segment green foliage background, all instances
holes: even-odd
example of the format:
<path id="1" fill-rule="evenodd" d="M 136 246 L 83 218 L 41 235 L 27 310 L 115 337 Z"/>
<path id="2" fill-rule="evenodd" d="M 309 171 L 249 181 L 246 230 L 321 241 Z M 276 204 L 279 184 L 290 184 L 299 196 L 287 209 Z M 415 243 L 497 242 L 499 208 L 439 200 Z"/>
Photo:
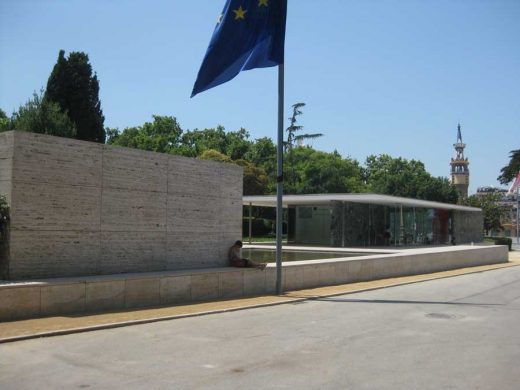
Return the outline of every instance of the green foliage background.
<path id="1" fill-rule="evenodd" d="M 290 164 L 291 178 L 284 183 L 284 193 L 289 194 L 343 193 L 371 192 L 451 203 L 457 203 L 457 191 L 446 178 L 434 177 L 426 171 L 424 164 L 419 161 L 392 157 L 388 155 L 368 156 L 364 167 L 356 160 L 349 157 L 343 157 L 336 151 L 330 153 L 316 150 L 309 146 L 292 145 L 285 153 L 286 165 Z M 248 132 L 242 128 L 236 131 L 227 131 L 221 126 L 207 129 L 183 130 L 176 118 L 169 116 L 153 116 L 153 122 L 147 122 L 141 126 L 127 128 L 122 131 L 115 129 L 107 129 L 107 143 L 146 150 L 233 163 L 244 167 L 244 195 L 274 194 L 276 190 L 276 146 L 271 139 L 267 137 L 251 140 Z"/>

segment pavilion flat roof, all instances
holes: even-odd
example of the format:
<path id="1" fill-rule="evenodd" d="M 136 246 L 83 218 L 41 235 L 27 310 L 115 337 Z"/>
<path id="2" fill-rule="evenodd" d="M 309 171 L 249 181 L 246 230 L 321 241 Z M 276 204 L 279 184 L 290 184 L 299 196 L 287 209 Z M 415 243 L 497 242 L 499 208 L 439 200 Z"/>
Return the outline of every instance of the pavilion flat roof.
<path id="1" fill-rule="evenodd" d="M 474 212 L 482 210 L 480 208 L 470 207 L 431 201 L 422 200 L 386 195 L 366 193 L 355 194 L 355 193 L 347 194 L 323 194 L 301 195 L 283 195 L 283 207 L 294 206 L 308 206 L 329 205 L 333 201 L 338 201 L 356 203 L 384 205 L 387 206 L 399 206 L 429 208 L 449 210 L 472 211 Z M 276 195 L 264 195 L 260 196 L 243 196 L 243 205 L 249 205 L 267 207 L 276 207 Z"/>

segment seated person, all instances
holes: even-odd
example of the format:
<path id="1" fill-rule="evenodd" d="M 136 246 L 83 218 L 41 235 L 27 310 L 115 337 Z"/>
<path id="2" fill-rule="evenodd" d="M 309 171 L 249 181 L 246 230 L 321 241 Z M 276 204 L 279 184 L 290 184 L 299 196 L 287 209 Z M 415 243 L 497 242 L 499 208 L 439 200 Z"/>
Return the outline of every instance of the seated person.
<path id="1" fill-rule="evenodd" d="M 241 249 L 243 245 L 239 239 L 229 250 L 229 257 L 230 265 L 236 267 L 252 267 L 264 270 L 267 264 L 263 263 L 259 263 L 254 261 L 242 258 L 242 253 Z"/>

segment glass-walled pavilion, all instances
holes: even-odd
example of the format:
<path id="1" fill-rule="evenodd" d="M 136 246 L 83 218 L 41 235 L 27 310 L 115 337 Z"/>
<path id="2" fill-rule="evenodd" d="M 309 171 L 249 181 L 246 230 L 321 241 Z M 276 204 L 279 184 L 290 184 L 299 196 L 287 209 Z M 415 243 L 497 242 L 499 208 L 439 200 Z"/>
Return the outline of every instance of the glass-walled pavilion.
<path id="1" fill-rule="evenodd" d="M 317 195 L 290 195 L 284 196 L 285 221 L 287 225 L 288 241 L 295 244 L 304 244 L 343 247 L 367 247 L 454 244 L 458 244 L 482 241 L 483 234 L 482 213 L 481 209 L 456 205 L 375 194 L 321 194 Z M 276 196 L 247 196 L 243 198 L 244 206 L 276 207 Z"/>

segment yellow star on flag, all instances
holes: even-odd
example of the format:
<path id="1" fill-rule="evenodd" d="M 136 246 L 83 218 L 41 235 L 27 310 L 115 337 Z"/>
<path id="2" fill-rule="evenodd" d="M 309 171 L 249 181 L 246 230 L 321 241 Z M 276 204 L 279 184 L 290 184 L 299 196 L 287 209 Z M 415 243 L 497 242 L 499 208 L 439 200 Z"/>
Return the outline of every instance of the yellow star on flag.
<path id="1" fill-rule="evenodd" d="M 258 6 L 260 7 L 262 6 L 267 7 L 268 5 L 268 0 L 259 0 Z"/>
<path id="2" fill-rule="evenodd" d="M 242 9 L 241 5 L 238 10 L 233 10 L 233 11 L 235 14 L 235 20 L 241 19 L 245 19 L 245 13 L 249 11 Z"/>

